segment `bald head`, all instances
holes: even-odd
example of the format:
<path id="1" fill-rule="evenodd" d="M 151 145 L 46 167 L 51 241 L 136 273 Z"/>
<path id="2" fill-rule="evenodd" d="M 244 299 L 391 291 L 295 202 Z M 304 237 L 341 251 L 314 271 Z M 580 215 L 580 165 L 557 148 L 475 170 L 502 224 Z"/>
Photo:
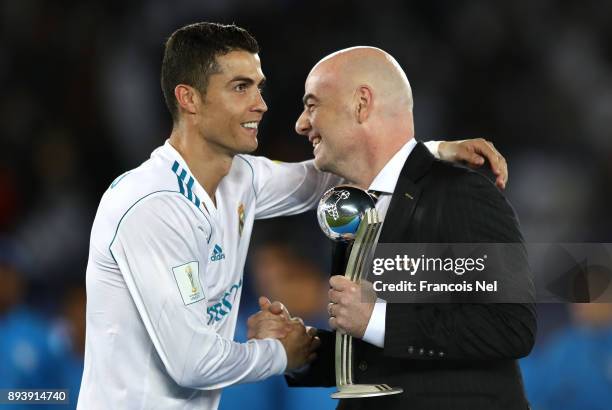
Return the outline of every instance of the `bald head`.
<path id="1" fill-rule="evenodd" d="M 296 131 L 300 134 L 306 136 L 313 145 L 316 166 L 321 170 L 335 173 L 367 189 L 373 179 L 394 154 L 398 152 L 414 135 L 411 88 L 405 74 L 395 59 L 383 50 L 371 47 L 354 47 L 336 52 L 319 61 L 309 74 L 305 84 L 304 109 L 296 123 Z"/>
<path id="2" fill-rule="evenodd" d="M 351 93 L 360 86 L 367 86 L 371 88 L 376 98 L 381 113 L 400 115 L 407 112 L 412 112 L 413 104 L 412 93 L 410 85 L 406 75 L 398 63 L 390 54 L 379 48 L 361 46 L 344 49 L 330 54 L 317 63 L 311 71 L 310 76 L 318 76 L 323 77 L 338 88 L 339 92 Z"/>

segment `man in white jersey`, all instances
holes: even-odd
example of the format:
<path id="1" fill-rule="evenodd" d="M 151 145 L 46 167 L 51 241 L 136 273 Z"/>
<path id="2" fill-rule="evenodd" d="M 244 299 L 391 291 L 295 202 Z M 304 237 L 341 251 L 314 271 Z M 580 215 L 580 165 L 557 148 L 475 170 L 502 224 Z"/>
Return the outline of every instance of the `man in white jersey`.
<path id="1" fill-rule="evenodd" d="M 291 321 L 273 340 L 266 331 L 245 343 L 233 342 L 245 260 L 254 220 L 298 213 L 314 208 L 320 196 L 327 188 L 340 182 L 338 177 L 317 171 L 311 161 L 292 164 L 275 163 L 265 158 L 246 155 L 257 148 L 257 128 L 267 108 L 260 91 L 265 79 L 261 69 L 256 41 L 242 28 L 209 23 L 197 23 L 178 30 L 167 40 L 162 67 L 162 89 L 173 120 L 172 135 L 141 166 L 118 177 L 103 195 L 92 229 L 87 276 L 87 319 L 85 364 L 78 409 L 217 409 L 222 387 L 233 384 L 256 381 L 300 367 L 312 360 L 319 341 L 298 321 Z M 449 156 L 478 163 L 476 151 L 491 159 L 493 167 L 505 164 L 496 162 L 497 152 L 474 141 L 448 147 Z"/>

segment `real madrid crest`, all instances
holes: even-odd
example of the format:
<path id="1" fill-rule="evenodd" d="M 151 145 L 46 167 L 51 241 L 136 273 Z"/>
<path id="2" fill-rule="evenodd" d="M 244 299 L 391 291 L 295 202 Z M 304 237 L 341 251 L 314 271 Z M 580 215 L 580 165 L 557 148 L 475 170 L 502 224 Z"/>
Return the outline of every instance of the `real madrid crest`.
<path id="1" fill-rule="evenodd" d="M 241 236 L 243 231 L 245 218 L 245 213 L 244 204 L 240 203 L 237 210 L 238 214 L 238 225 L 239 235 Z"/>

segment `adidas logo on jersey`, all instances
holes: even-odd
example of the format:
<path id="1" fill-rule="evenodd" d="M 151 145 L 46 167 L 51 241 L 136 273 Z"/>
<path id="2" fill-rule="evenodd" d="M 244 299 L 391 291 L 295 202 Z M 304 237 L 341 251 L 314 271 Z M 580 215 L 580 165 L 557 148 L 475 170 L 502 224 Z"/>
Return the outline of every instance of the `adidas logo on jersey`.
<path id="1" fill-rule="evenodd" d="M 214 262 L 217 261 L 224 259 L 225 259 L 225 255 L 223 252 L 222 248 L 217 244 L 215 244 L 210 260 Z"/>

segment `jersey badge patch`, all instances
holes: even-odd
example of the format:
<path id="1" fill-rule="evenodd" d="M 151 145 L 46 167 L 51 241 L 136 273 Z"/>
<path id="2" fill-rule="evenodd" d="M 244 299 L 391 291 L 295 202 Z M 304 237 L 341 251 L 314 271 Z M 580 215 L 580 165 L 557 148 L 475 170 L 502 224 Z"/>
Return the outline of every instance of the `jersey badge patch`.
<path id="1" fill-rule="evenodd" d="M 181 296 L 185 305 L 188 305 L 203 300 L 204 296 L 199 277 L 199 264 L 196 260 L 191 262 L 172 268 L 173 273 Z"/>
<path id="2" fill-rule="evenodd" d="M 237 210 L 238 214 L 238 223 L 239 235 L 241 236 L 243 231 L 245 219 L 245 208 L 243 203 L 240 203 Z"/>

